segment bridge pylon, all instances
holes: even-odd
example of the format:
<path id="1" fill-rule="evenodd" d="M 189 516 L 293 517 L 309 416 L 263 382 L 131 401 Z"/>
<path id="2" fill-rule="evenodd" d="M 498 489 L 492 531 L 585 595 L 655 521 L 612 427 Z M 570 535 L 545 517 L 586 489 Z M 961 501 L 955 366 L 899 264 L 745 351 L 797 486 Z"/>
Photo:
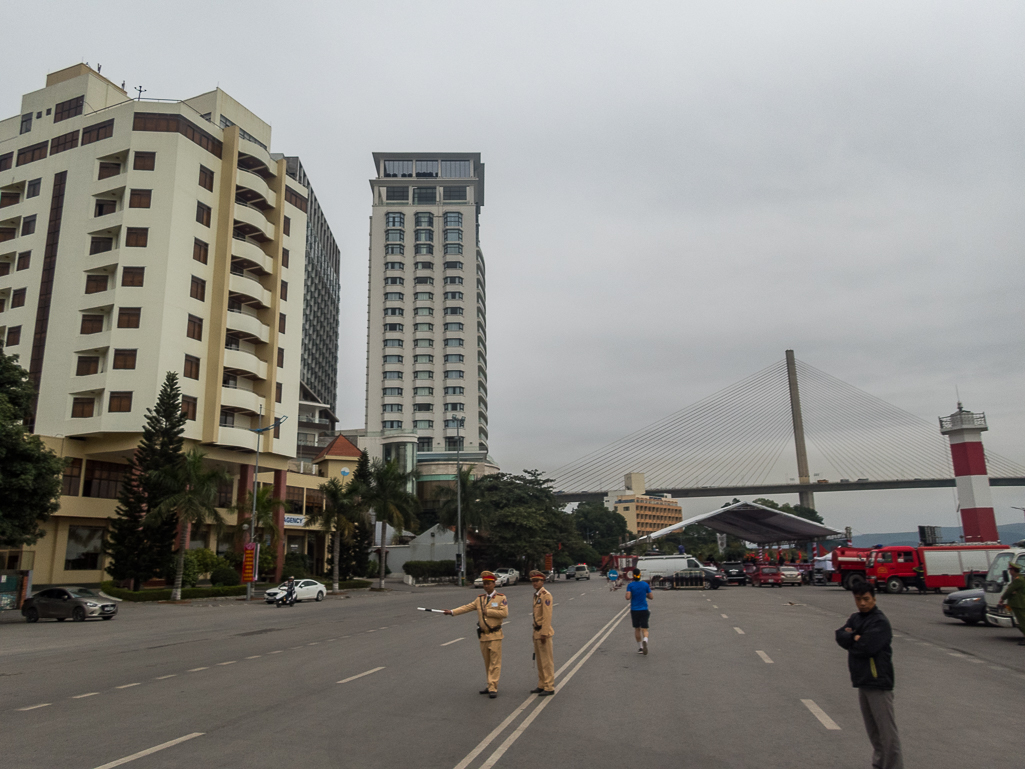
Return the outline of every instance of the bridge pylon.
<path id="1" fill-rule="evenodd" d="M 810 487 L 810 475 L 801 408 L 795 358 L 793 349 L 788 349 L 785 354 L 789 391 L 798 473 L 798 479 L 800 484 L 809 486 L 807 491 L 803 490 L 799 492 L 799 504 L 804 507 L 814 508 L 814 496 Z"/>

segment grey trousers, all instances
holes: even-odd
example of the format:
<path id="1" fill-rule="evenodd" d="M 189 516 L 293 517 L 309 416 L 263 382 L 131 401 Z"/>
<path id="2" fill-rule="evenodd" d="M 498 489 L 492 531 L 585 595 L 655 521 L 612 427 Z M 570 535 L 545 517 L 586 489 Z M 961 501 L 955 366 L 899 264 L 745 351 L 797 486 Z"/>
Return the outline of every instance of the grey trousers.
<path id="1" fill-rule="evenodd" d="M 902 752 L 894 714 L 894 695 L 892 690 L 866 688 L 858 688 L 860 706 L 868 736 L 873 748 L 872 769 L 903 769 Z"/>

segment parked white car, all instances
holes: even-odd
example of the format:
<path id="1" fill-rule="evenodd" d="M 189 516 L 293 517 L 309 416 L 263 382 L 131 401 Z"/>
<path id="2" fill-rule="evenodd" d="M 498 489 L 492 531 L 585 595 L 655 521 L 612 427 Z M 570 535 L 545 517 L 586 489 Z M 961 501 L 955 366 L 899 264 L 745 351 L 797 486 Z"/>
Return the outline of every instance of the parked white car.
<path id="1" fill-rule="evenodd" d="M 520 576 L 518 570 L 511 568 L 502 568 L 495 571 L 496 576 L 504 576 L 508 579 L 505 584 L 510 585 L 514 585 L 518 583 Z"/>
<path id="2" fill-rule="evenodd" d="M 297 602 L 307 600 L 322 601 L 326 594 L 326 586 L 317 581 L 309 579 L 295 580 L 296 588 L 296 598 Z M 274 603 L 286 590 L 287 582 L 284 582 L 276 588 L 272 588 L 265 591 L 265 599 L 267 603 Z"/>
<path id="3" fill-rule="evenodd" d="M 500 570 L 495 572 L 496 580 L 496 587 L 502 587 L 509 584 L 509 576 L 501 572 L 507 570 Z M 483 588 L 483 579 L 479 577 L 474 582 L 474 586 L 478 588 Z"/>

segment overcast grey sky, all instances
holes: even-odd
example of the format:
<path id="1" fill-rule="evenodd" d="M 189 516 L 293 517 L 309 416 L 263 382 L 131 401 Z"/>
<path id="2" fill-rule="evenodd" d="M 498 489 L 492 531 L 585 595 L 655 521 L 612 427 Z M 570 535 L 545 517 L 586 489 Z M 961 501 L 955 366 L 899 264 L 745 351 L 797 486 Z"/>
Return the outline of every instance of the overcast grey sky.
<path id="1" fill-rule="evenodd" d="M 79 61 L 102 63 L 105 76 L 147 88 L 146 98 L 187 98 L 218 85 L 273 125 L 272 151 L 301 155 L 343 252 L 339 413 L 343 426 L 363 426 L 365 380 L 367 238 L 373 151 L 480 151 L 488 169 L 480 236 L 488 267 L 489 415 L 492 454 L 505 470 L 552 470 L 779 360 L 788 346 L 804 361 L 927 419 L 953 411 L 957 384 L 966 406 L 988 414 L 987 447 L 1025 464 L 1022 312 L 1025 176 L 1025 6 L 1006 2 L 666 2 L 392 2 L 384 3 L 212 3 L 191 11 L 179 3 L 6 4 L 19 29 L 0 50 L 3 115 L 16 114 L 21 94 L 43 86 L 46 73 Z M 947 491 L 819 496 L 828 523 L 872 532 L 954 522 L 952 495 Z M 1020 521 L 1025 490 L 995 491 L 998 521 Z M 695 513 L 712 503 L 687 503 Z"/>

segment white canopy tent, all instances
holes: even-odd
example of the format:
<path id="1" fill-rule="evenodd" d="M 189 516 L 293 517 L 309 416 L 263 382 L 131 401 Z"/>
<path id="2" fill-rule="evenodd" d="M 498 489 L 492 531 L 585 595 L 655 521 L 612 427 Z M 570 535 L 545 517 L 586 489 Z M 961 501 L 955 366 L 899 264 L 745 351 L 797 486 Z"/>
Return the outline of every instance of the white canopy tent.
<path id="1" fill-rule="evenodd" d="M 840 532 L 809 520 L 751 502 L 739 502 L 691 518 L 662 529 L 626 544 L 627 548 L 637 542 L 658 539 L 694 524 L 701 524 L 715 531 L 732 535 L 756 544 L 769 544 L 800 541 L 804 542 L 840 535 Z"/>

